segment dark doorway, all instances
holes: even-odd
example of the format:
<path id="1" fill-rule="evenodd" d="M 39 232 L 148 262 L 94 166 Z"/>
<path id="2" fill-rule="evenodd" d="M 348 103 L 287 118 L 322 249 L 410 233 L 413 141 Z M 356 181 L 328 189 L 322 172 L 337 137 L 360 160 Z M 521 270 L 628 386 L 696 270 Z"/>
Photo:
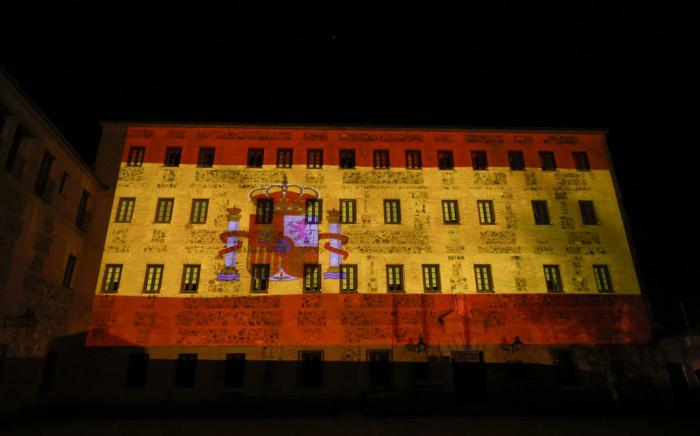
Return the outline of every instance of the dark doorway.
<path id="1" fill-rule="evenodd" d="M 323 388 L 324 382 L 323 359 L 323 351 L 299 351 L 299 376 L 300 388 L 305 389 L 319 389 Z"/>
<path id="2" fill-rule="evenodd" d="M 452 356 L 453 361 L 452 366 L 454 390 L 456 398 L 461 401 L 477 402 L 483 401 L 486 394 L 485 370 L 483 362 L 483 356 L 481 352 L 463 351 L 465 352 L 454 352 Z"/>
<path id="3" fill-rule="evenodd" d="M 369 381 L 370 387 L 376 388 L 381 387 L 389 387 L 392 385 L 391 368 L 391 351 L 387 350 L 368 350 L 369 372 Z"/>

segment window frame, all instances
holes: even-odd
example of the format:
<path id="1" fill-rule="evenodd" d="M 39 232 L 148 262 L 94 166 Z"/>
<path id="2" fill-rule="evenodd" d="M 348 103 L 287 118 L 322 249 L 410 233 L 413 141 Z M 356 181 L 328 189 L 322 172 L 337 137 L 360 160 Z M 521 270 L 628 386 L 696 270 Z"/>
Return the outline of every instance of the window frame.
<path id="1" fill-rule="evenodd" d="M 581 220 L 583 225 L 598 225 L 600 224 L 593 200 L 578 200 L 579 209 L 581 216 Z"/>
<path id="2" fill-rule="evenodd" d="M 163 281 L 164 264 L 146 264 L 146 273 L 144 279 L 143 289 L 142 294 L 159 294 L 162 287 Z M 153 271 L 155 275 L 152 278 L 153 279 L 149 285 L 149 280 L 151 279 L 151 271 Z"/>
<path id="3" fill-rule="evenodd" d="M 251 265 L 251 293 L 267 293 L 269 289 L 270 278 L 270 264 L 259 264 L 255 263 Z M 256 280 L 260 280 L 260 286 L 256 286 Z"/>
<path id="4" fill-rule="evenodd" d="M 276 159 L 276 168 L 283 168 L 288 169 L 293 167 L 293 158 L 294 152 L 293 148 L 277 148 Z"/>
<path id="5" fill-rule="evenodd" d="M 182 157 L 182 147 L 174 146 L 166 147 L 164 158 L 164 167 L 170 168 L 179 167 L 181 163 Z M 176 161 L 175 163 L 172 161 Z"/>
<path id="6" fill-rule="evenodd" d="M 524 171 L 526 168 L 524 153 L 522 150 L 508 150 L 507 153 L 510 171 Z"/>
<path id="7" fill-rule="evenodd" d="M 439 170 L 454 170 L 455 167 L 454 154 L 453 150 L 437 150 L 437 161 Z M 445 160 L 448 160 L 449 165 L 445 165 Z"/>
<path id="8" fill-rule="evenodd" d="M 548 203 L 547 200 L 531 200 L 531 202 L 533 213 L 533 217 L 535 225 L 551 225 L 551 217 L 549 213 Z M 545 214 L 542 216 L 542 212 Z"/>
<path id="9" fill-rule="evenodd" d="M 491 264 L 474 264 L 475 282 L 475 286 L 477 293 L 494 293 L 492 270 Z"/>
<path id="10" fill-rule="evenodd" d="M 574 162 L 575 169 L 578 171 L 588 172 L 591 171 L 591 167 L 590 162 L 587 151 L 572 151 L 572 158 Z"/>
<path id="11" fill-rule="evenodd" d="M 206 224 L 206 222 L 208 217 L 208 213 L 209 199 L 193 199 L 192 202 L 190 220 L 190 224 Z M 196 204 L 204 204 L 204 216 L 199 221 L 199 213 L 197 216 L 198 220 L 195 221 Z"/>
<path id="12" fill-rule="evenodd" d="M 341 293 L 357 293 L 358 287 L 358 275 L 357 277 L 358 268 L 357 264 L 340 264 L 339 291 Z M 352 282 L 349 284 L 348 277 L 345 276 L 346 273 L 345 270 L 352 271 Z"/>
<path id="13" fill-rule="evenodd" d="M 156 213 L 154 218 L 154 222 L 159 224 L 164 223 L 171 223 L 174 207 L 174 198 L 157 198 Z M 164 219 L 160 219 L 162 205 L 170 203 L 170 208 L 167 217 L 163 217 Z"/>
<path id="14" fill-rule="evenodd" d="M 199 289 L 199 285 L 201 277 L 201 264 L 183 264 L 183 270 L 180 291 L 180 293 L 185 294 L 197 294 Z M 190 283 L 188 283 L 188 271 L 191 271 L 190 277 L 195 277 L 194 281 L 190 280 Z M 193 285 L 194 289 L 191 288 Z"/>
<path id="15" fill-rule="evenodd" d="M 460 224 L 460 220 L 459 207 L 458 200 L 442 200 L 441 204 L 442 206 L 443 224 L 452 225 Z M 454 218 L 450 216 L 450 212 L 454 212 Z M 450 211 L 450 206 L 448 205 L 452 205 L 454 209 Z"/>
<path id="16" fill-rule="evenodd" d="M 488 155 L 486 150 L 471 150 L 470 154 L 472 163 L 472 169 L 475 171 L 484 171 L 489 169 L 488 159 Z"/>
<path id="17" fill-rule="evenodd" d="M 110 294 L 114 293 L 118 293 L 121 281 L 123 274 L 123 264 L 105 264 L 103 271 L 102 283 L 101 288 L 101 293 Z M 118 277 L 116 281 L 113 281 L 114 277 Z M 109 284 L 109 289 L 104 289 L 108 286 Z M 116 288 L 114 285 L 116 282 Z"/>
<path id="18" fill-rule="evenodd" d="M 355 169 L 357 164 L 356 155 L 356 149 L 339 149 L 339 169 Z M 351 166 L 348 166 L 348 160 L 350 160 Z"/>
<path id="19" fill-rule="evenodd" d="M 538 151 L 538 155 L 540 160 L 541 171 L 557 171 L 557 165 L 555 153 L 552 151 Z"/>
<path id="20" fill-rule="evenodd" d="M 316 198 L 307 198 L 305 201 L 305 223 L 310 224 L 320 224 L 322 221 L 322 199 Z"/>
<path id="21" fill-rule="evenodd" d="M 143 164 L 145 157 L 145 146 L 130 146 L 127 158 L 127 167 L 139 167 L 143 166 Z"/>
<path id="22" fill-rule="evenodd" d="M 263 168 L 264 164 L 264 160 L 265 148 L 254 147 L 252 148 L 248 148 L 247 153 L 247 168 Z"/>
<path id="23" fill-rule="evenodd" d="M 384 224 L 401 224 L 401 205 L 399 199 L 384 199 Z M 395 211 L 390 208 L 393 203 L 397 206 Z M 386 219 L 388 218 L 392 219 L 389 221 Z M 395 216 L 393 212 L 396 212 Z M 389 209 L 386 208 L 389 206 Z M 389 211 L 389 213 L 386 212 Z"/>
<path id="24" fill-rule="evenodd" d="M 479 219 L 480 225 L 495 225 L 496 223 L 494 201 L 492 200 L 477 200 L 477 208 Z"/>
<path id="25" fill-rule="evenodd" d="M 441 289 L 440 264 L 422 264 L 423 285 L 423 289 L 425 293 L 440 293 Z M 428 286 L 429 280 L 430 280 L 431 284 L 434 280 L 436 286 Z"/>
<path id="26" fill-rule="evenodd" d="M 64 273 L 62 281 L 62 286 L 72 290 L 72 282 L 75 270 L 76 265 L 78 260 L 76 256 L 70 253 L 69 252 L 64 269 Z"/>
<path id="27" fill-rule="evenodd" d="M 404 271 L 403 264 L 386 264 L 386 277 L 387 293 L 405 293 L 405 288 Z M 397 286 L 396 284 L 392 285 L 391 282 L 395 281 L 396 277 L 398 280 L 398 288 L 391 288 Z M 389 271 L 396 271 L 398 274 L 398 278 L 396 272 L 394 273 Z"/>
<path id="28" fill-rule="evenodd" d="M 216 147 L 199 147 L 198 153 L 197 164 L 197 168 L 212 168 L 215 163 L 215 157 Z M 206 160 L 210 157 L 210 161 Z"/>
<path id="29" fill-rule="evenodd" d="M 615 289 L 613 285 L 609 268 L 609 265 L 605 264 L 593 264 L 593 273 L 598 293 L 614 293 Z"/>
<path id="30" fill-rule="evenodd" d="M 273 222 L 274 208 L 274 199 L 270 198 L 256 198 L 256 205 L 255 224 L 269 224 Z M 267 205 L 269 206 L 262 206 Z"/>
<path id="31" fill-rule="evenodd" d="M 355 224 L 357 221 L 357 204 L 356 199 L 339 199 L 339 218 L 341 224 Z M 351 216 L 351 220 L 346 220 L 346 213 L 344 213 L 348 208 L 343 205 L 350 205 L 351 212 L 352 212 Z"/>
<path id="32" fill-rule="evenodd" d="M 311 149 L 307 149 L 307 169 L 323 169 L 324 157 L 323 149 L 313 149 L 309 148 Z"/>
<path id="33" fill-rule="evenodd" d="M 406 149 L 405 152 L 405 165 L 406 169 L 413 170 L 418 170 L 422 169 L 422 154 L 421 150 L 417 149 Z"/>
<path id="34" fill-rule="evenodd" d="M 560 268 L 558 264 L 545 264 L 543 266 L 545 282 L 546 288 L 548 293 L 563 293 L 564 289 L 563 282 L 561 278 L 561 273 Z M 554 286 L 549 286 L 551 282 Z M 553 276 L 552 273 L 556 273 Z"/>
<path id="35" fill-rule="evenodd" d="M 390 153 L 388 149 L 374 149 L 373 152 L 373 169 L 391 169 L 390 160 Z"/>
<path id="36" fill-rule="evenodd" d="M 120 197 L 117 208 L 114 223 L 131 223 L 133 217 L 133 213 L 135 208 L 135 197 Z M 126 210 L 123 209 L 126 207 Z"/>
<path id="37" fill-rule="evenodd" d="M 303 270 L 302 283 L 303 293 L 320 293 L 322 288 L 322 283 L 321 264 L 303 264 Z M 314 275 L 316 283 L 314 285 Z"/>

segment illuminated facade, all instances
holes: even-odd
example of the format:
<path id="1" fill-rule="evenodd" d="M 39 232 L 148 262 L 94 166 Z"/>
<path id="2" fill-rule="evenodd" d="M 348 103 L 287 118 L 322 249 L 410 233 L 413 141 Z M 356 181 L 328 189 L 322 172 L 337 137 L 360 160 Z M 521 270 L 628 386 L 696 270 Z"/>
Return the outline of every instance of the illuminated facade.
<path id="1" fill-rule="evenodd" d="M 650 340 L 649 324 L 634 267 L 603 131 L 529 131 L 171 125 L 137 125 L 106 123 L 97 163 L 98 174 L 113 188 L 112 206 L 86 345 L 131 350 L 120 359 L 135 384 L 146 383 L 148 361 L 176 361 L 176 378 L 191 377 L 194 388 L 194 368 L 207 362 L 238 374 L 239 386 L 255 392 L 257 384 L 241 362 L 301 362 L 303 383 L 341 391 L 340 377 L 317 375 L 321 364 L 369 364 L 368 375 L 359 375 L 354 387 L 376 384 L 382 363 L 459 362 L 482 364 L 562 365 L 581 371 L 600 371 L 601 350 L 613 345 L 635 349 Z M 412 382 L 388 371 L 389 384 L 400 385 Z M 459 374 L 451 376 L 457 391 Z"/>

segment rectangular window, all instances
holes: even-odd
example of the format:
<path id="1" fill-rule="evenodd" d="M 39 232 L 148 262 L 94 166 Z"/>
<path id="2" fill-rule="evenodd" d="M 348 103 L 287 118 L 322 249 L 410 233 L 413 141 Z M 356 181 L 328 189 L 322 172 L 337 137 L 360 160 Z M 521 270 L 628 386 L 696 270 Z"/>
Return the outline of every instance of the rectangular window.
<path id="1" fill-rule="evenodd" d="M 438 292 L 441 290 L 441 286 L 439 269 L 439 265 L 435 264 L 422 264 L 423 275 L 424 291 L 429 292 Z"/>
<path id="2" fill-rule="evenodd" d="M 323 150 L 319 149 L 308 149 L 307 154 L 307 168 L 312 169 L 319 169 L 323 167 Z"/>
<path id="3" fill-rule="evenodd" d="M 64 195 L 67 182 L 69 177 L 70 177 L 68 173 L 64 171 L 62 175 L 59 187 L 59 194 Z"/>
<path id="4" fill-rule="evenodd" d="M 13 139 L 12 139 L 5 163 L 5 168 L 16 177 L 20 178 L 22 173 L 25 160 L 19 152 L 21 146 L 26 136 L 26 131 L 20 124 L 16 129 Z"/>
<path id="5" fill-rule="evenodd" d="M 209 199 L 194 199 L 192 202 L 191 217 L 190 222 L 193 224 L 201 224 L 206 223 L 208 210 Z"/>
<path id="6" fill-rule="evenodd" d="M 162 265 L 148 264 L 146 270 L 146 275 L 145 275 L 143 291 L 145 293 L 156 293 L 160 292 L 162 281 L 163 272 L 164 266 Z"/>
<path id="7" fill-rule="evenodd" d="M 48 203 L 51 199 L 55 185 L 54 181 L 50 178 L 50 174 L 53 163 L 55 160 L 54 156 L 47 151 L 45 151 L 35 185 L 35 193 Z"/>
<path id="8" fill-rule="evenodd" d="M 256 224 L 268 224 L 272 223 L 273 214 L 274 206 L 274 200 L 270 198 L 257 198 L 256 201 L 256 215 L 255 220 Z"/>
<path id="9" fill-rule="evenodd" d="M 170 223 L 172 218 L 172 214 L 174 205 L 174 198 L 158 198 L 157 205 L 155 221 L 157 223 Z"/>
<path id="10" fill-rule="evenodd" d="M 115 222 L 124 223 L 131 222 L 134 208 L 135 204 L 135 198 L 120 198 L 119 200 Z"/>
<path id="11" fill-rule="evenodd" d="M 201 266 L 192 264 L 190 265 L 184 265 L 183 269 L 183 273 L 181 289 L 181 293 L 196 293 L 198 290 L 198 288 L 200 277 Z"/>
<path id="12" fill-rule="evenodd" d="M 386 224 L 399 224 L 401 221 L 400 200 L 384 200 L 384 216 Z"/>
<path id="13" fill-rule="evenodd" d="M 323 351 L 299 351 L 299 384 L 301 389 L 319 389 L 323 387 L 324 381 Z"/>
<path id="14" fill-rule="evenodd" d="M 174 384 L 176 388 L 193 388 L 195 384 L 198 355 L 194 353 L 187 353 L 183 354 L 179 354 L 176 363 L 176 367 Z"/>
<path id="15" fill-rule="evenodd" d="M 595 225 L 599 224 L 593 201 L 587 200 L 579 200 L 579 207 L 583 224 L 586 225 Z"/>
<path id="16" fill-rule="evenodd" d="M 355 153 L 355 149 L 341 149 L 339 152 L 339 167 L 342 169 L 354 169 L 356 164 Z"/>
<path id="17" fill-rule="evenodd" d="M 479 216 L 479 220 L 480 224 L 495 224 L 495 217 L 493 201 L 491 200 L 477 200 L 477 205 Z"/>
<path id="18" fill-rule="evenodd" d="M 80 201 L 76 218 L 76 226 L 82 230 L 87 231 L 90 221 L 91 216 L 87 212 L 87 206 L 90 195 L 86 190 L 83 190 Z"/>
<path id="19" fill-rule="evenodd" d="M 352 199 L 340 199 L 340 222 L 343 224 L 349 224 L 356 223 L 356 200 Z"/>
<path id="20" fill-rule="evenodd" d="M 375 169 L 390 169 L 389 154 L 389 150 L 373 150 L 373 163 Z"/>
<path id="21" fill-rule="evenodd" d="M 264 153 L 264 149 L 258 148 L 248 148 L 247 166 L 250 168 L 263 168 Z"/>
<path id="22" fill-rule="evenodd" d="M 613 288 L 609 271 L 608 265 L 593 265 L 595 280 L 598 292 L 613 292 Z"/>
<path id="23" fill-rule="evenodd" d="M 450 150 L 441 150 L 437 152 L 438 166 L 440 170 L 450 170 L 454 169 L 454 163 L 453 152 Z"/>
<path id="24" fill-rule="evenodd" d="M 406 150 L 405 155 L 405 161 L 407 169 L 422 169 L 422 158 L 420 150 Z"/>
<path id="25" fill-rule="evenodd" d="M 353 293 L 357 291 L 357 265 L 341 264 L 340 269 L 340 293 Z"/>
<path id="26" fill-rule="evenodd" d="M 270 273 L 270 264 L 253 264 L 252 267 L 251 288 L 251 292 L 256 292 L 263 293 L 267 292 L 268 288 L 268 284 Z"/>
<path id="27" fill-rule="evenodd" d="M 305 219 L 306 223 L 314 223 L 316 224 L 321 222 L 322 212 L 322 200 L 318 199 L 307 199 L 305 205 Z"/>
<path id="28" fill-rule="evenodd" d="M 486 151 L 471 151 L 472 166 L 474 170 L 488 170 L 488 164 L 487 155 Z"/>
<path id="29" fill-rule="evenodd" d="M 560 270 L 558 265 L 544 265 L 544 271 L 546 286 L 548 292 L 563 292 L 563 285 L 561 279 Z"/>
<path id="30" fill-rule="evenodd" d="M 459 224 L 458 201 L 456 200 L 442 200 L 443 222 L 445 224 Z"/>
<path id="31" fill-rule="evenodd" d="M 215 155 L 215 148 L 209 147 L 200 147 L 199 150 L 197 167 L 211 167 L 214 165 Z"/>
<path id="32" fill-rule="evenodd" d="M 123 265 L 119 264 L 106 264 L 105 268 L 102 287 L 102 293 L 115 293 L 118 291 L 120 283 L 122 273 Z"/>
<path id="33" fill-rule="evenodd" d="M 546 200 L 532 200 L 531 202 L 533 211 L 534 219 L 536 225 L 546 225 L 550 224 L 550 219 Z"/>
<path id="34" fill-rule="evenodd" d="M 304 282 L 303 283 L 303 288 L 304 292 L 316 292 L 320 291 L 321 287 L 321 266 L 318 264 L 304 264 L 303 271 Z"/>
<path id="35" fill-rule="evenodd" d="M 293 160 L 293 149 L 277 149 L 277 162 L 276 164 L 278 168 L 292 168 Z"/>
<path id="36" fill-rule="evenodd" d="M 245 372 L 245 353 L 228 353 L 226 356 L 224 370 L 224 388 L 242 388 L 244 384 Z"/>
<path id="37" fill-rule="evenodd" d="M 66 265 L 62 282 L 62 286 L 69 288 L 71 288 L 72 278 L 77 260 L 77 257 L 71 254 L 69 254 Z"/>
<path id="38" fill-rule="evenodd" d="M 367 354 L 367 358 L 369 362 L 369 381 L 370 387 L 376 388 L 377 387 L 386 387 L 391 386 L 392 382 L 391 371 L 391 350 L 368 350 Z"/>
<path id="39" fill-rule="evenodd" d="M 591 169 L 590 163 L 586 152 L 572 152 L 572 155 L 574 162 L 576 170 L 581 171 L 590 171 Z"/>
<path id="40" fill-rule="evenodd" d="M 474 265 L 475 277 L 476 288 L 477 292 L 493 292 L 493 285 L 491 271 L 491 266 L 487 264 L 480 265 Z"/>
<path id="41" fill-rule="evenodd" d="M 549 151 L 540 151 L 539 155 L 541 166 L 542 171 L 553 171 L 557 169 L 557 167 L 554 153 Z"/>
<path id="42" fill-rule="evenodd" d="M 145 147 L 130 147 L 128 157 L 127 166 L 142 166 L 144 160 L 145 152 Z"/>
<path id="43" fill-rule="evenodd" d="M 138 389 L 145 388 L 146 384 L 149 362 L 149 354 L 143 353 L 130 353 L 126 376 L 125 387 L 129 389 Z"/>
<path id="44" fill-rule="evenodd" d="M 521 151 L 508 151 L 508 155 L 509 165 L 511 170 L 517 170 L 515 171 L 525 170 L 525 166 L 524 153 Z"/>
<path id="45" fill-rule="evenodd" d="M 165 154 L 164 165 L 166 167 L 179 167 L 181 159 L 182 149 L 181 147 L 168 147 Z"/>
<path id="46" fill-rule="evenodd" d="M 403 265 L 386 265 L 387 281 L 387 288 L 388 292 L 404 292 L 403 275 Z"/>

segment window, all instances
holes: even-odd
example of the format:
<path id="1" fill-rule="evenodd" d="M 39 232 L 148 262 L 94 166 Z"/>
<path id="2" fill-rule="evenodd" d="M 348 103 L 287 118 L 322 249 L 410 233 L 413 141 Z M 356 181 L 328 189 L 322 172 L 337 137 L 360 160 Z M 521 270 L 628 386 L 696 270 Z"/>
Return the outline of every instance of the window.
<path id="1" fill-rule="evenodd" d="M 343 224 L 347 224 L 356 223 L 356 200 L 352 199 L 340 199 L 340 222 Z"/>
<path id="2" fill-rule="evenodd" d="M 495 217 L 493 201 L 491 200 L 477 200 L 477 205 L 479 216 L 479 220 L 480 224 L 495 224 Z"/>
<path id="3" fill-rule="evenodd" d="M 306 223 L 320 223 L 322 214 L 322 200 L 318 199 L 307 199 L 305 205 L 305 219 Z"/>
<path id="4" fill-rule="evenodd" d="M 474 170 L 488 170 L 488 164 L 487 155 L 486 151 L 471 151 L 472 166 Z"/>
<path id="5" fill-rule="evenodd" d="M 197 363 L 198 355 L 194 353 L 186 353 L 184 354 L 179 354 L 176 363 L 175 379 L 174 384 L 176 388 L 193 388 L 195 384 Z"/>
<path id="6" fill-rule="evenodd" d="M 35 193 L 46 202 L 50 202 L 55 186 L 54 182 L 50 177 L 51 168 L 55 158 L 47 151 L 45 151 L 35 185 Z"/>
<path id="7" fill-rule="evenodd" d="M 546 286 L 548 292 L 563 292 L 563 285 L 561 279 L 560 271 L 558 265 L 544 265 L 544 271 Z"/>
<path id="8" fill-rule="evenodd" d="M 129 153 L 128 155 L 127 166 L 142 166 L 144 160 L 145 152 L 145 147 L 130 147 Z"/>
<path id="9" fill-rule="evenodd" d="M 264 149 L 258 148 L 248 148 L 248 153 L 247 166 L 250 168 L 262 168 L 263 166 L 264 153 Z"/>
<path id="10" fill-rule="evenodd" d="M 68 173 L 64 171 L 62 175 L 61 180 L 59 186 L 59 194 L 64 195 L 65 191 L 66 184 L 69 177 L 69 175 Z"/>
<path id="11" fill-rule="evenodd" d="M 149 354 L 143 353 L 130 353 L 126 376 L 125 387 L 129 389 L 137 389 L 144 388 L 146 385 L 149 362 Z"/>
<path id="12" fill-rule="evenodd" d="M 491 271 L 491 266 L 487 264 L 480 265 L 474 265 L 475 277 L 476 288 L 477 292 L 493 292 L 493 285 Z"/>
<path id="13" fill-rule="evenodd" d="M 135 198 L 120 198 L 119 200 L 115 222 L 124 223 L 131 222 L 133 211 L 135 204 Z"/>
<path id="14" fill-rule="evenodd" d="M 299 380 L 300 388 L 307 389 L 319 389 L 323 387 L 324 378 L 323 355 L 323 351 L 299 351 Z"/>
<path id="15" fill-rule="evenodd" d="M 91 215 L 87 213 L 87 205 L 90 195 L 86 190 L 83 190 L 80 201 L 76 218 L 76 226 L 82 230 L 86 232 L 90 222 Z"/>
<path id="16" fill-rule="evenodd" d="M 66 265 L 62 282 L 62 286 L 69 288 L 71 288 L 72 278 L 77 260 L 76 256 L 69 254 Z"/>
<path id="17" fill-rule="evenodd" d="M 105 270 L 103 279 L 102 290 L 103 293 L 115 293 L 118 291 L 123 267 L 121 264 L 105 264 Z"/>
<path id="18" fill-rule="evenodd" d="M 511 170 L 524 170 L 525 168 L 524 153 L 521 151 L 508 151 L 508 155 L 509 165 Z"/>
<path id="19" fill-rule="evenodd" d="M 574 162 L 576 170 L 581 171 L 590 171 L 591 169 L 590 163 L 586 152 L 573 152 L 572 155 Z"/>
<path id="20" fill-rule="evenodd" d="M 423 265 L 422 264 L 423 274 L 424 291 L 429 292 L 439 292 L 441 288 L 440 276 L 439 271 L 439 265 L 433 264 L 427 264 Z"/>
<path id="21" fill-rule="evenodd" d="M 386 265 L 387 281 L 387 290 L 390 292 L 404 292 L 403 277 L 403 265 Z"/>
<path id="22" fill-rule="evenodd" d="M 182 149 L 181 147 L 168 147 L 165 154 L 164 165 L 166 167 L 179 167 L 181 159 Z"/>
<path id="23" fill-rule="evenodd" d="M 304 282 L 303 283 L 303 288 L 304 292 L 316 292 L 320 291 L 321 287 L 321 268 L 319 264 L 304 264 L 303 271 Z"/>
<path id="24" fill-rule="evenodd" d="M 19 179 L 21 176 L 25 160 L 19 153 L 20 147 L 26 136 L 26 130 L 21 125 L 16 128 L 14 136 L 10 144 L 10 146 L 5 163 L 5 168 Z"/>
<path id="25" fill-rule="evenodd" d="M 157 223 L 169 223 L 171 222 L 174 203 L 174 198 L 158 198 L 157 205 L 155 221 Z"/>
<path id="26" fill-rule="evenodd" d="M 535 223 L 537 225 L 546 225 L 550 224 L 550 219 L 546 200 L 533 200 L 531 201 Z"/>
<path id="27" fill-rule="evenodd" d="M 609 271 L 608 265 L 593 265 L 595 280 L 598 292 L 613 292 L 613 288 Z"/>
<path id="28" fill-rule="evenodd" d="M 442 200 L 443 220 L 444 224 L 459 224 L 458 204 L 457 200 Z"/>
<path id="29" fill-rule="evenodd" d="M 192 264 L 190 265 L 184 265 L 183 269 L 183 273 L 181 289 L 181 293 L 196 293 L 198 290 L 198 285 L 199 283 L 201 266 Z"/>
<path id="30" fill-rule="evenodd" d="M 542 171 L 553 171 L 557 169 L 554 153 L 549 151 L 540 151 L 539 155 L 541 166 Z"/>
<path id="31" fill-rule="evenodd" d="M 291 168 L 293 163 L 293 149 L 277 149 L 277 168 Z"/>
<path id="32" fill-rule="evenodd" d="M 340 269 L 340 293 L 352 293 L 357 291 L 357 265 L 341 264 Z"/>
<path id="33" fill-rule="evenodd" d="M 245 364 L 245 353 L 228 353 L 226 355 L 224 369 L 224 388 L 240 388 L 244 386 Z"/>
<path id="34" fill-rule="evenodd" d="M 274 204 L 274 200 L 270 198 L 257 198 L 256 201 L 256 216 L 255 218 L 256 224 L 267 224 L 272 223 Z"/>
<path id="35" fill-rule="evenodd" d="M 420 150 L 406 150 L 405 154 L 406 168 L 409 169 L 422 169 L 422 159 Z"/>
<path id="36" fill-rule="evenodd" d="M 307 152 L 307 168 L 312 169 L 319 169 L 323 167 L 323 150 L 319 149 L 309 149 Z"/>
<path id="37" fill-rule="evenodd" d="M 162 278 L 164 266 L 162 265 L 148 264 L 144 281 L 143 293 L 156 293 L 160 292 L 162 282 Z"/>
<path id="38" fill-rule="evenodd" d="M 593 201 L 587 200 L 579 200 L 579 207 L 583 224 L 586 225 L 595 225 L 599 224 L 594 206 Z"/>
<path id="39" fill-rule="evenodd" d="M 368 350 L 367 354 L 367 358 L 369 362 L 369 381 L 370 387 L 386 387 L 391 386 L 392 382 L 391 371 L 391 350 Z"/>
<path id="40" fill-rule="evenodd" d="M 354 169 L 356 164 L 355 155 L 355 149 L 341 149 L 339 152 L 339 167 L 342 169 Z"/>
<path id="41" fill-rule="evenodd" d="M 199 150 L 198 160 L 197 167 L 212 167 L 214 163 L 215 155 L 215 148 L 207 147 L 200 147 Z"/>
<path id="42" fill-rule="evenodd" d="M 400 200 L 384 200 L 384 216 L 386 224 L 397 224 L 401 222 L 400 204 Z"/>
<path id="43" fill-rule="evenodd" d="M 389 150 L 373 150 L 373 163 L 375 169 L 390 169 L 389 156 Z"/>
<path id="44" fill-rule="evenodd" d="M 260 292 L 265 293 L 268 289 L 268 284 L 270 273 L 270 264 L 252 264 L 251 291 L 254 292 Z"/>
<path id="45" fill-rule="evenodd" d="M 208 210 L 208 199 L 194 199 L 192 203 L 191 218 L 190 222 L 193 224 L 201 224 L 206 223 L 207 216 Z"/>
<path id="46" fill-rule="evenodd" d="M 438 166 L 440 170 L 450 170 L 454 169 L 454 163 L 453 152 L 449 150 L 441 150 L 437 152 Z"/>

